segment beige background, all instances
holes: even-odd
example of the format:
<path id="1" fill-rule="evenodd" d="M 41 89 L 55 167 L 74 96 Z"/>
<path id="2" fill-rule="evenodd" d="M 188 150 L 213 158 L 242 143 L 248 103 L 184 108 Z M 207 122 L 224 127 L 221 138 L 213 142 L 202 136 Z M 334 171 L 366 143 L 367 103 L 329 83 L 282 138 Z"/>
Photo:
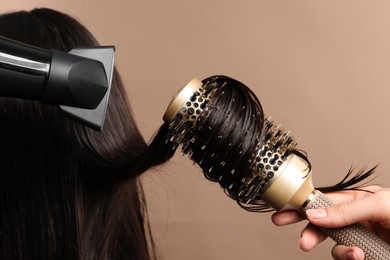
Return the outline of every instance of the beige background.
<path id="1" fill-rule="evenodd" d="M 358 167 L 371 166 L 380 163 L 378 183 L 390 186 L 390 157 L 388 153 L 390 126 L 388 115 L 390 74 L 390 1 L 300 1 L 278 0 L 273 1 L 191 0 L 130 1 L 74 0 L 1 0 L 0 12 L 43 6 L 52 7 L 75 16 L 95 34 L 102 44 L 117 45 L 117 65 L 125 81 L 136 118 L 145 138 L 149 139 L 162 123 L 162 116 L 173 94 L 194 77 L 201 79 L 214 74 L 225 74 L 241 80 L 253 89 L 260 99 L 266 113 L 292 131 L 300 139 L 300 147 L 308 152 L 314 168 L 314 181 L 316 185 L 333 184 L 345 174 L 351 165 Z M 330 259 L 330 252 L 333 242 L 329 240 L 310 253 L 301 252 L 296 245 L 304 223 L 289 227 L 276 227 L 272 225 L 269 214 L 258 214 L 245 212 L 223 194 L 218 186 L 205 180 L 201 172 L 186 158 L 177 153 L 172 161 L 160 169 L 148 173 L 145 177 L 152 224 L 162 259 L 222 259 L 226 260 L 247 259 Z"/>

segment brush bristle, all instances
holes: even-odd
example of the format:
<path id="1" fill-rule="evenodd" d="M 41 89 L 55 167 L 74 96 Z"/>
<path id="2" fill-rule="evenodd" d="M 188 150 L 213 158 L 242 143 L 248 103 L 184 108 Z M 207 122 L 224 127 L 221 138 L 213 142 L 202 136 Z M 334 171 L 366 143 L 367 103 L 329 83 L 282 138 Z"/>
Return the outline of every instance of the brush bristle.
<path id="1" fill-rule="evenodd" d="M 201 167 L 204 175 L 208 180 L 219 183 L 227 195 L 237 201 L 240 206 L 246 210 L 254 212 L 262 212 L 273 211 L 272 207 L 262 200 L 263 195 L 274 182 L 282 170 L 281 167 L 291 153 L 296 155 L 307 163 L 308 171 L 311 172 L 311 165 L 305 153 L 295 148 L 297 144 L 292 136 L 269 118 L 265 119 L 260 102 L 254 93 L 246 86 L 237 80 L 224 76 L 212 76 L 202 81 L 202 85 L 193 93 L 169 123 L 169 130 L 166 136 L 166 144 L 174 150 L 181 145 L 183 154 L 187 154 L 193 162 Z M 348 189 L 357 189 L 353 186 L 366 179 L 373 174 L 375 167 L 367 172 L 359 173 L 349 179 L 350 172 L 346 178 L 336 185 L 318 189 L 324 191 L 332 191 Z"/>
<path id="2" fill-rule="evenodd" d="M 240 193 L 238 194 L 239 200 L 245 203 L 256 203 L 257 200 L 261 199 L 261 194 L 263 193 L 263 189 L 270 185 L 278 170 L 285 160 L 288 154 L 295 148 L 297 144 L 293 137 L 286 130 L 282 129 L 280 125 L 276 125 L 269 117 L 265 122 L 263 133 L 263 136 L 259 138 L 256 150 L 255 150 L 253 158 L 250 163 L 251 176 L 250 175 L 242 180 L 242 184 L 240 188 Z"/>
<path id="3" fill-rule="evenodd" d="M 261 204 L 261 196 L 265 187 L 270 183 L 289 152 L 295 147 L 296 143 L 289 133 L 276 124 L 268 117 L 261 126 L 262 117 L 261 108 L 254 106 L 253 115 L 245 115 L 247 108 L 241 106 L 237 116 L 238 120 L 234 127 L 239 128 L 245 125 L 249 128 L 258 127 L 263 128 L 255 131 L 259 136 L 254 136 L 251 146 L 246 148 L 250 152 L 249 156 L 245 157 L 247 161 L 238 160 L 233 164 L 228 158 L 241 156 L 241 144 L 234 141 L 236 147 L 231 147 L 233 142 L 218 134 L 209 124 L 209 118 L 217 113 L 225 116 L 225 120 L 231 120 L 230 114 L 225 111 L 221 111 L 218 105 L 209 106 L 210 98 L 218 94 L 219 98 L 225 95 L 223 88 L 226 83 L 220 84 L 204 84 L 190 96 L 169 125 L 170 137 L 168 141 L 172 143 L 175 149 L 181 144 L 183 154 L 188 154 L 191 159 L 201 167 L 206 177 L 211 181 L 218 182 L 228 195 L 243 204 Z M 231 103 L 238 102 L 233 98 L 227 98 Z"/>

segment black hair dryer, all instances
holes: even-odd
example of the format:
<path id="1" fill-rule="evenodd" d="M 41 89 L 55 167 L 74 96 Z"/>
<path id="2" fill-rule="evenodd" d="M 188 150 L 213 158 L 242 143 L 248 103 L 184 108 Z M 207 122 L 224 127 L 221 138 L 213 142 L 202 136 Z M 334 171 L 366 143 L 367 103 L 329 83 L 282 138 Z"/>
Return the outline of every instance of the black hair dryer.
<path id="1" fill-rule="evenodd" d="M 67 116 L 87 126 L 99 131 L 102 129 L 107 108 L 113 72 L 115 51 L 114 46 L 101 46 L 89 48 L 74 48 L 68 53 L 55 50 L 47 50 L 28 45 L 0 36 L 0 75 L 1 81 L 0 96 L 36 100 L 53 105 L 58 105 L 61 111 Z"/>

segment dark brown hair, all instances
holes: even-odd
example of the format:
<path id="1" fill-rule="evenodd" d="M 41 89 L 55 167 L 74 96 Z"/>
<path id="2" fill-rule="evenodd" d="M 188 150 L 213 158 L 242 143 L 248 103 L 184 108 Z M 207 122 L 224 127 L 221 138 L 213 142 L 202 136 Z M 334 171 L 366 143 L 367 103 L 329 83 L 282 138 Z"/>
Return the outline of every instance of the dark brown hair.
<path id="1" fill-rule="evenodd" d="M 186 120 L 179 112 L 171 123 L 165 124 L 159 130 L 150 146 L 163 148 L 166 152 L 161 152 L 152 156 L 157 160 L 158 156 L 170 156 L 180 146 L 183 153 L 188 155 L 202 170 L 205 177 L 210 181 L 217 182 L 227 195 L 236 201 L 243 208 L 249 211 L 261 212 L 274 210 L 262 200 L 258 190 L 264 182 L 257 179 L 253 181 L 249 189 L 244 180 L 252 180 L 256 178 L 251 171 L 256 147 L 261 145 L 270 138 L 265 130 L 267 126 L 261 103 L 251 89 L 241 82 L 228 76 L 216 75 L 202 80 L 204 96 L 211 94 L 208 100 L 202 96 L 202 100 L 206 100 L 206 106 L 199 116 L 195 123 Z M 351 169 L 342 180 L 334 185 L 316 188 L 322 192 L 326 192 L 349 189 L 356 189 L 369 180 L 376 167 L 367 170 L 363 170 L 353 173 Z M 310 162 L 305 152 L 298 149 L 294 145 L 284 153 L 283 158 L 293 153 L 306 161 L 308 168 L 312 168 Z M 195 92 L 189 100 L 195 100 L 198 93 Z M 283 144 L 278 141 L 273 149 Z M 182 111 L 191 109 L 183 106 Z M 282 134 L 279 130 L 274 135 Z M 292 141 L 288 138 L 287 143 Z M 252 202 L 248 202 L 249 197 Z"/>
<path id="2" fill-rule="evenodd" d="M 145 159 L 135 168 L 136 163 L 147 146 L 138 129 L 132 115 L 120 77 L 115 69 L 105 125 L 101 133 L 87 128 L 63 116 L 56 107 L 42 104 L 34 101 L 6 98 L 0 98 L 0 213 L 0 259 L 151 259 L 154 255 L 153 245 L 148 226 L 144 197 L 138 175 L 153 165 Z M 0 35 L 42 48 L 62 50 L 66 52 L 75 47 L 91 47 L 99 44 L 88 30 L 72 17 L 54 10 L 43 8 L 0 15 Z"/>

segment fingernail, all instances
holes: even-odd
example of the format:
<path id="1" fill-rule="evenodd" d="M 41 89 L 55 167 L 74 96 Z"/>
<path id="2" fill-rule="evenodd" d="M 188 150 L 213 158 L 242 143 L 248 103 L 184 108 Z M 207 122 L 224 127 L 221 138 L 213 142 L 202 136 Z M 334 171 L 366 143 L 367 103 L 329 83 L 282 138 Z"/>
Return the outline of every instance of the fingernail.
<path id="1" fill-rule="evenodd" d="M 310 218 L 315 219 L 325 218 L 327 216 L 327 212 L 326 209 L 322 209 L 322 208 L 320 209 L 309 209 L 306 211 L 306 215 Z"/>
<path id="2" fill-rule="evenodd" d="M 348 260 L 356 260 L 357 258 L 355 256 L 354 252 L 349 252 L 345 255 L 345 259 Z"/>

